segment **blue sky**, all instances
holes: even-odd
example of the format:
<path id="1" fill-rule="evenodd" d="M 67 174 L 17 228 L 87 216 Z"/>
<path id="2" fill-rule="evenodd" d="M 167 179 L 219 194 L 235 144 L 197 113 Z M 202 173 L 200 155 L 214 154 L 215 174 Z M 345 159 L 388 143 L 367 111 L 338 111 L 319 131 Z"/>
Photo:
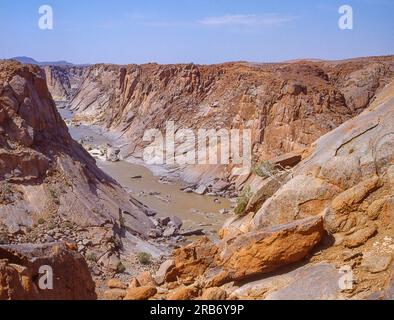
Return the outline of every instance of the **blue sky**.
<path id="1" fill-rule="evenodd" d="M 217 63 L 229 61 L 245 61 L 270 62 L 301 58 L 339 59 L 362 56 L 394 54 L 394 0 L 309 0 L 305 1 L 293 0 L 123 0 L 0 0 L 0 59 L 23 55 L 32 57 L 40 61 L 66 60 L 76 63 L 95 63 L 102 62 L 123 64 L 152 62 L 165 63 Z M 43 31 L 38 28 L 38 8 L 45 4 L 52 5 L 54 12 L 54 29 Z M 354 12 L 354 30 L 339 30 L 338 25 L 339 16 L 338 9 L 343 4 L 351 5 Z"/>

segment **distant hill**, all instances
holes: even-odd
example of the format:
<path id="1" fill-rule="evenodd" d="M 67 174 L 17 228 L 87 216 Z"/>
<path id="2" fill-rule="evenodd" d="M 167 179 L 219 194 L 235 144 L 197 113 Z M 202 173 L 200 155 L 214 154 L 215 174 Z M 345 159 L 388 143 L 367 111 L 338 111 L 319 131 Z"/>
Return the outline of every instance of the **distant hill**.
<path id="1" fill-rule="evenodd" d="M 71 66 L 74 64 L 66 61 L 62 61 L 44 62 L 39 62 L 32 58 L 24 56 L 19 56 L 21 57 L 15 57 L 10 59 L 26 64 L 31 64 L 41 66 L 48 66 L 46 65 L 55 66 Z"/>

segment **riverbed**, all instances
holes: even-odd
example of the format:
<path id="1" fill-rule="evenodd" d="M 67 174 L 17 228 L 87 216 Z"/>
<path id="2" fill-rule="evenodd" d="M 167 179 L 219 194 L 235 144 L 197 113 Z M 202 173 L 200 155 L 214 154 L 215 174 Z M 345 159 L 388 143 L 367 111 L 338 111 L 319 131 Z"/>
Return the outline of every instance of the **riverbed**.
<path id="1" fill-rule="evenodd" d="M 120 161 L 114 162 L 106 161 L 100 158 L 96 158 L 96 162 L 99 168 L 112 177 L 130 193 L 135 198 L 155 211 L 158 216 L 178 216 L 183 222 L 183 230 L 191 230 L 202 229 L 208 235 L 216 234 L 225 221 L 230 217 L 231 202 L 228 199 L 214 196 L 204 195 L 200 195 L 193 193 L 187 193 L 181 190 L 185 185 L 180 181 L 175 181 L 164 176 L 154 175 L 152 171 L 146 166 L 126 161 Z M 114 141 L 97 127 L 81 125 L 75 125 L 71 122 L 72 114 L 69 110 L 63 109 L 58 109 L 68 126 L 70 133 L 74 140 L 79 141 L 83 139 L 89 140 L 90 144 L 95 147 L 105 144 L 110 144 L 114 146 L 120 145 L 120 142 Z"/>

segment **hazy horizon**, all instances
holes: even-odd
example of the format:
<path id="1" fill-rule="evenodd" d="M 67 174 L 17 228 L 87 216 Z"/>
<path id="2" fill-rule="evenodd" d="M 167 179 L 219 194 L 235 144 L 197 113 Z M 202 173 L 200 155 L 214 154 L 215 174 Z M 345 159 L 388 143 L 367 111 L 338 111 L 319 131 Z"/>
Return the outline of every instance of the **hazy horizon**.
<path id="1" fill-rule="evenodd" d="M 111 3 L 101 0 L 83 2 L 60 0 L 44 2 L 40 0 L 21 1 L 1 0 L 0 5 L 0 31 L 2 39 L 0 50 L 0 60 L 21 56 L 30 57 L 40 62 L 65 61 L 76 64 L 112 63 L 117 64 L 141 64 L 148 63 L 171 64 L 183 63 L 212 64 L 243 61 L 262 63 L 284 62 L 298 59 L 342 60 L 360 57 L 394 55 L 394 21 L 392 17 L 394 2 L 389 0 L 315 1 L 310 0 L 299 2 L 284 0 L 279 3 L 271 0 L 218 0 L 213 3 L 207 0 L 198 1 L 182 0 L 154 1 L 132 1 L 120 0 Z M 38 10 L 45 3 L 53 8 L 54 30 L 39 30 L 38 23 L 40 16 Z M 352 6 L 354 25 L 353 30 L 342 30 L 337 26 L 341 15 L 338 11 L 343 4 Z"/>

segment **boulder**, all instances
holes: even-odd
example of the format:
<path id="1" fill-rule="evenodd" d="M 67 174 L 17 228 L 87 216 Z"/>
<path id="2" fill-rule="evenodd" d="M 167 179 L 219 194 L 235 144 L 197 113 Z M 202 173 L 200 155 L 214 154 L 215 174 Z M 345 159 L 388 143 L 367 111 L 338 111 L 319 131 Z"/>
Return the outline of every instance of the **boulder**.
<path id="1" fill-rule="evenodd" d="M 320 241 L 323 234 L 323 219 L 320 217 L 312 217 L 290 223 L 269 228 L 259 231 L 250 232 L 239 236 L 227 243 L 221 243 L 219 249 L 219 266 L 223 270 L 210 281 L 211 286 L 219 286 L 227 282 L 238 281 L 249 277 L 271 272 L 282 266 L 297 262 L 305 258 Z"/>
<path id="2" fill-rule="evenodd" d="M 366 227 L 358 230 L 346 238 L 344 242 L 344 245 L 349 248 L 353 248 L 358 247 L 362 245 L 371 238 L 376 235 L 377 231 L 377 227 L 376 226 L 372 224 L 372 225 Z"/>
<path id="3" fill-rule="evenodd" d="M 191 286 L 185 287 L 181 287 L 175 290 L 167 296 L 167 300 L 173 300 L 177 301 L 188 300 L 192 300 L 198 296 L 199 294 L 199 288 L 193 285 Z"/>
<path id="4" fill-rule="evenodd" d="M 213 301 L 217 301 L 226 300 L 227 296 L 227 292 L 222 289 L 218 287 L 214 287 L 204 290 L 204 291 L 202 295 L 199 299 L 200 300 Z"/>
<path id="5" fill-rule="evenodd" d="M 195 193 L 200 195 L 204 195 L 208 190 L 208 187 L 204 185 L 200 185 L 199 187 L 198 185 L 198 188 L 194 190 Z"/>
<path id="6" fill-rule="evenodd" d="M 107 300 L 123 300 L 127 293 L 127 291 L 123 289 L 116 288 L 114 289 L 108 290 L 104 292 L 104 299 Z"/>
<path id="7" fill-rule="evenodd" d="M 118 279 L 109 279 L 107 283 L 108 288 L 113 289 L 126 289 L 127 287 L 127 285 L 122 282 Z"/>
<path id="8" fill-rule="evenodd" d="M 164 283 L 166 278 L 167 273 L 174 267 L 175 267 L 175 260 L 174 262 L 173 258 L 162 263 L 160 267 L 156 273 L 155 280 L 158 285 L 160 285 Z"/>
<path id="9" fill-rule="evenodd" d="M 367 271 L 373 273 L 378 273 L 386 271 L 390 266 L 392 261 L 392 254 L 376 253 L 368 252 L 370 253 L 364 254 L 364 256 L 360 267 Z"/>
<path id="10" fill-rule="evenodd" d="M 169 268 L 165 276 L 165 282 L 173 282 L 179 280 L 187 281 L 192 280 L 202 275 L 205 271 L 213 262 L 218 249 L 207 237 L 203 237 L 195 242 L 179 249 L 174 250 L 173 257 L 175 264 L 174 268 Z"/>
<path id="11" fill-rule="evenodd" d="M 157 291 L 156 287 L 150 286 L 144 286 L 140 287 L 134 288 L 129 288 L 125 297 L 124 296 L 124 300 L 147 300 L 154 296 L 157 292 Z"/>
<path id="12" fill-rule="evenodd" d="M 70 251 L 64 244 L 58 243 L 41 245 L 18 245 L 0 246 L 0 300 L 4 299 L 19 300 L 95 300 L 97 297 L 95 291 L 95 285 L 90 274 L 89 269 L 85 261 L 81 255 L 74 251 Z M 47 290 L 40 288 L 39 282 L 44 274 L 40 274 L 40 268 L 43 266 L 48 266 L 52 268 L 53 274 L 53 289 Z"/>
<path id="13" fill-rule="evenodd" d="M 144 271 L 146 272 L 143 272 L 136 278 L 140 286 L 155 286 L 157 285 L 154 279 L 149 271 Z"/>
<path id="14" fill-rule="evenodd" d="M 212 188 L 212 192 L 217 193 L 228 189 L 231 185 L 230 183 L 222 180 L 219 180 L 213 184 Z"/>

